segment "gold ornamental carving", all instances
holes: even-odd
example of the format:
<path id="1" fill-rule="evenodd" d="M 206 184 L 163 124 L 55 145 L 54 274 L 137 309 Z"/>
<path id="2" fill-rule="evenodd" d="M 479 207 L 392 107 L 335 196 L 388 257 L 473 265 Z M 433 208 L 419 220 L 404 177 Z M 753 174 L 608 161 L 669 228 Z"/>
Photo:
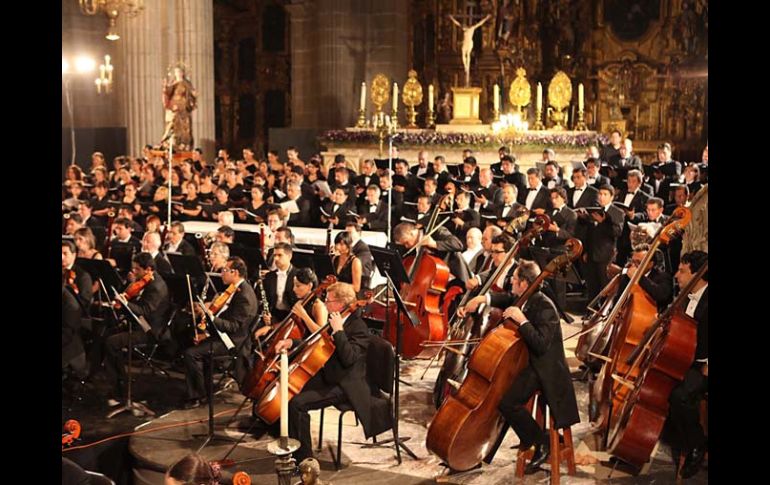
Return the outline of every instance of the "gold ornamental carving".
<path id="1" fill-rule="evenodd" d="M 376 113 L 382 113 L 382 107 L 387 103 L 390 98 L 390 82 L 384 74 L 380 73 L 375 76 L 371 85 L 371 98 L 373 103 L 376 107 Z"/>
<path id="2" fill-rule="evenodd" d="M 516 107 L 518 111 L 520 111 L 531 102 L 531 88 L 526 76 L 526 70 L 522 68 L 518 68 L 516 71 L 516 77 L 511 84 L 509 91 L 509 100 L 511 104 Z"/>
<path id="3" fill-rule="evenodd" d="M 416 121 L 416 113 L 415 106 L 420 105 L 423 99 L 423 90 L 421 85 L 417 79 L 417 72 L 411 69 L 408 73 L 408 79 L 404 85 L 402 96 L 402 101 L 407 107 L 407 117 L 408 123 L 407 128 L 417 128 Z"/>
<path id="4" fill-rule="evenodd" d="M 571 79 L 562 71 L 558 71 L 552 79 L 548 88 L 548 96 L 549 112 L 550 118 L 553 123 L 552 130 L 559 130 L 566 129 L 561 123 L 567 124 L 566 114 L 563 110 L 568 107 L 571 101 L 572 93 Z"/>

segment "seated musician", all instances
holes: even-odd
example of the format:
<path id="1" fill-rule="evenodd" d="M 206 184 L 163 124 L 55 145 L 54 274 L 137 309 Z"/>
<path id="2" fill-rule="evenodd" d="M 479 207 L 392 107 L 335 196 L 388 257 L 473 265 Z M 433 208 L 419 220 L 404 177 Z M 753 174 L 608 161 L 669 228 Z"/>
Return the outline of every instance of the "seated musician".
<path id="1" fill-rule="evenodd" d="M 96 242 L 94 233 L 89 227 L 82 227 L 76 230 L 73 233 L 75 243 L 77 247 L 77 257 L 85 259 L 103 259 L 102 255 L 96 248 Z"/>
<path id="2" fill-rule="evenodd" d="M 513 274 L 511 293 L 494 293 L 472 299 L 466 306 L 458 311 L 462 317 L 476 310 L 481 302 L 485 302 L 499 308 L 505 308 L 503 317 L 512 319 L 518 327 L 521 336 L 529 349 L 529 365 L 521 371 L 501 400 L 499 409 L 508 424 L 513 428 L 520 440 L 520 451 L 534 446 L 534 454 L 525 471 L 529 474 L 536 472 L 540 465 L 546 461 L 550 452 L 549 440 L 525 406 L 534 392 L 540 390 L 547 403 L 557 428 L 563 428 L 580 422 L 574 389 L 564 351 L 558 313 L 552 301 L 540 291 L 533 293 L 522 308 L 512 306 L 538 277 L 540 269 L 536 263 L 522 260 Z"/>
<path id="3" fill-rule="evenodd" d="M 269 325 L 273 322 L 278 322 L 284 319 L 296 301 L 296 298 L 292 290 L 293 284 L 293 280 L 297 270 L 291 263 L 293 252 L 291 245 L 284 243 L 277 243 L 274 248 L 273 257 L 273 264 L 275 264 L 276 270 L 268 272 L 264 279 L 264 287 L 270 307 L 269 321 L 264 321 L 264 323 Z"/>
<path id="4" fill-rule="evenodd" d="M 447 229 L 443 227 L 438 227 L 435 231 L 422 242 L 422 245 L 433 249 L 435 254 L 446 261 L 450 271 L 457 278 L 464 282 L 469 278 L 469 274 L 467 266 L 462 258 L 461 254 L 464 249 L 462 242 Z M 393 231 L 393 238 L 396 243 L 402 245 L 408 250 L 414 247 L 422 240 L 424 235 L 422 230 L 417 228 L 413 223 L 403 222 L 397 225 Z"/>
<path id="5" fill-rule="evenodd" d="M 293 287 L 293 292 L 297 300 L 292 308 L 292 313 L 300 318 L 309 332 L 314 332 L 328 321 L 328 311 L 320 298 L 316 297 L 303 306 L 300 301 L 308 296 L 318 285 L 318 281 L 317 277 L 311 268 L 298 268 L 294 276 Z M 272 331 L 279 322 L 261 327 L 253 333 L 256 340 Z"/>
<path id="6" fill-rule="evenodd" d="M 87 315 L 93 296 L 93 282 L 89 273 L 75 263 L 77 255 L 76 244 L 68 240 L 63 240 L 61 244 L 62 258 L 62 273 L 65 284 L 70 287 L 82 307 L 85 317 Z"/>
<path id="7" fill-rule="evenodd" d="M 188 241 L 184 239 L 185 229 L 184 225 L 179 222 L 173 222 L 166 236 L 166 243 L 164 247 L 164 253 L 176 252 L 186 256 L 194 256 L 197 254 L 194 247 Z"/>
<path id="8" fill-rule="evenodd" d="M 492 265 L 489 269 L 474 276 L 466 281 L 466 287 L 469 291 L 485 284 L 492 275 L 503 262 L 507 253 L 511 250 L 513 243 L 510 237 L 504 234 L 500 234 L 493 238 L 490 252 L 492 256 Z M 506 267 L 501 273 L 497 280 L 491 285 L 491 291 L 500 292 L 511 292 L 512 277 L 516 266 L 514 259 L 512 257 Z"/>
<path id="9" fill-rule="evenodd" d="M 366 380 L 366 356 L 369 343 L 369 331 L 362 319 L 354 313 L 343 318 L 340 314 L 355 301 L 356 296 L 352 286 L 346 283 L 338 282 L 329 286 L 325 303 L 329 313 L 330 330 L 335 348 L 334 353 L 318 374 L 311 378 L 300 393 L 289 402 L 289 436 L 300 441 L 301 446 L 293 457 L 299 462 L 312 456 L 312 443 L 310 431 L 310 419 L 308 411 L 325 407 L 348 400 L 364 428 L 365 437 L 369 438 L 379 431 L 388 430 L 388 423 L 379 422 L 371 412 L 370 390 Z M 279 342 L 277 346 L 277 352 L 297 346 L 300 343 L 287 339 Z"/>
<path id="10" fill-rule="evenodd" d="M 132 235 L 133 229 L 132 221 L 118 216 L 113 223 L 112 228 L 114 235 L 111 240 L 111 247 L 116 246 L 120 244 L 130 246 L 134 248 L 134 251 L 138 253 L 141 249 L 141 241 Z"/>
<path id="11" fill-rule="evenodd" d="M 160 251 L 161 245 L 161 237 L 159 233 L 155 232 L 148 232 L 144 234 L 141 242 L 142 246 L 142 252 L 147 252 L 152 256 L 154 261 L 156 270 L 162 275 L 168 275 L 173 273 L 173 270 L 169 261 L 164 253 Z"/>
<path id="12" fill-rule="evenodd" d="M 153 279 L 144 288 L 138 296 L 128 302 L 128 308 L 138 317 L 143 317 L 151 327 L 152 338 L 159 338 L 161 331 L 166 323 L 166 317 L 170 302 L 168 289 L 164 280 L 157 272 L 153 258 L 149 253 L 143 252 L 133 257 L 129 279 L 133 281 L 140 280 L 151 274 Z M 104 366 L 109 381 L 112 386 L 111 393 L 108 397 L 108 405 L 116 407 L 119 403 L 119 397 L 123 391 L 127 376 L 122 348 L 129 346 L 129 331 L 123 331 L 107 338 L 105 344 L 105 355 Z M 150 336 L 143 331 L 122 306 L 120 312 L 124 312 L 130 325 L 134 325 L 131 337 L 130 345 L 148 342 Z"/>
<path id="13" fill-rule="evenodd" d="M 208 259 L 210 271 L 216 273 L 221 273 L 225 267 L 230 256 L 229 246 L 227 244 L 219 242 L 214 242 L 209 249 L 208 254 Z"/>
<path id="14" fill-rule="evenodd" d="M 673 294 L 673 280 L 671 275 L 662 269 L 662 264 L 658 264 L 654 257 L 652 263 L 640 280 L 640 286 L 657 304 L 659 311 L 662 311 L 671 302 Z M 627 264 L 622 271 L 617 294 L 619 296 L 632 278 L 650 249 L 650 245 L 642 243 L 633 247 L 632 254 Z"/>
<path id="15" fill-rule="evenodd" d="M 336 235 L 334 242 L 334 249 L 336 254 L 332 259 L 333 267 L 338 280 L 339 281 L 351 284 L 357 295 L 361 290 L 362 275 L 363 269 L 361 260 L 352 253 L 352 240 L 349 232 L 341 232 Z"/>
<path id="16" fill-rule="evenodd" d="M 222 272 L 222 282 L 229 286 L 234 285 L 236 289 L 225 308 L 214 320 L 215 327 L 228 335 L 237 348 L 248 336 L 249 326 L 257 315 L 257 300 L 254 290 L 246 279 L 247 273 L 247 267 L 244 261 L 238 257 L 231 257 Z M 188 399 L 184 406 L 187 410 L 198 407 L 206 394 L 203 372 L 203 363 L 210 351 L 215 356 L 227 355 L 228 351 L 214 329 L 209 329 L 210 336 L 198 345 L 194 345 L 185 350 L 184 359 L 186 370 L 187 395 Z M 245 367 L 238 367 L 236 371 L 236 378 L 240 381 L 245 373 Z M 197 318 L 203 318 L 204 314 L 200 307 L 196 305 L 195 309 Z M 241 348 L 244 355 L 251 349 Z"/>
<path id="17" fill-rule="evenodd" d="M 694 361 L 684 378 L 672 391 L 669 398 L 670 407 L 666 427 L 669 431 L 673 456 L 678 457 L 680 451 L 685 453 L 685 460 L 681 470 L 681 478 L 690 478 L 698 472 L 705 456 L 707 442 L 700 421 L 700 403 L 708 389 L 708 271 L 696 284 L 690 294 L 685 313 L 697 321 L 697 342 Z M 681 255 L 678 271 L 675 276 L 680 288 L 686 286 L 708 260 L 708 254 L 702 251 L 697 250 Z"/>
<path id="18" fill-rule="evenodd" d="M 349 220 L 346 225 L 346 230 L 351 238 L 351 247 L 352 253 L 361 261 L 362 267 L 361 289 L 366 290 L 370 289 L 371 279 L 375 268 L 375 264 L 368 244 L 362 238 L 362 226 L 354 220 Z"/>

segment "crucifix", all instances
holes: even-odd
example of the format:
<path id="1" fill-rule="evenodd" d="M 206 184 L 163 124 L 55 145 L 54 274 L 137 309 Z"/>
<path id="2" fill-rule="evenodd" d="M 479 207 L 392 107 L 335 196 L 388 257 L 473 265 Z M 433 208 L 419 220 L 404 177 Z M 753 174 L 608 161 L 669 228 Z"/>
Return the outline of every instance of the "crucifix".
<path id="1" fill-rule="evenodd" d="M 461 52 L 463 65 L 465 73 L 465 85 L 467 88 L 470 84 L 470 64 L 471 54 L 474 46 L 473 37 L 476 29 L 482 25 L 492 16 L 488 14 L 480 21 L 472 25 L 465 26 L 458 21 L 451 13 L 448 18 L 458 27 L 462 29 L 463 37 Z M 463 16 L 472 21 L 473 15 L 472 10 L 471 13 Z"/>

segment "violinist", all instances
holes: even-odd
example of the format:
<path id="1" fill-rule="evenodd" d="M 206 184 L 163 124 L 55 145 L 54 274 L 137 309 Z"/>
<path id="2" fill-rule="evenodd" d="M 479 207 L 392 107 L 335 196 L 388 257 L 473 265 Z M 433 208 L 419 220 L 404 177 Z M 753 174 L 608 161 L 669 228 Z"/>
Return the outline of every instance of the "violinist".
<path id="1" fill-rule="evenodd" d="M 522 370 L 503 397 L 498 410 L 520 438 L 520 451 L 533 447 L 535 451 L 524 472 L 528 474 L 534 473 L 548 458 L 550 451 L 549 439 L 524 406 L 535 391 L 540 390 L 550 409 L 556 428 L 563 428 L 580 422 L 574 389 L 564 351 L 558 311 L 551 300 L 539 290 L 532 294 L 522 308 L 512 306 L 519 295 L 523 295 L 541 272 L 536 262 L 522 260 L 513 275 L 511 293 L 489 293 L 485 300 L 493 306 L 505 309 L 503 316 L 513 320 L 529 351 L 529 365 Z M 479 302 L 474 299 L 459 311 L 463 315 L 476 310 Z"/>
<path id="2" fill-rule="evenodd" d="M 185 229 L 183 224 L 179 222 L 173 222 L 166 236 L 166 243 L 164 250 L 166 253 L 171 252 L 181 253 L 182 255 L 189 256 L 194 256 L 197 254 L 193 246 L 189 242 L 184 239 Z"/>
<path id="3" fill-rule="evenodd" d="M 679 451 L 685 453 L 685 460 L 681 470 L 681 478 L 690 478 L 698 472 L 705 456 L 706 446 L 706 438 L 700 422 L 700 403 L 708 389 L 708 271 L 701 280 L 697 282 L 689 296 L 689 301 L 685 313 L 697 322 L 697 342 L 694 361 L 684 378 L 672 391 L 669 398 L 670 407 L 666 426 L 671 432 L 672 455 L 679 457 Z M 703 251 L 696 250 L 682 255 L 677 272 L 675 276 L 680 288 L 685 287 L 707 261 L 709 256 Z"/>
<path id="4" fill-rule="evenodd" d="M 257 315 L 257 299 L 254 291 L 250 284 L 246 281 L 247 269 L 246 263 L 239 257 L 231 257 L 222 271 L 222 281 L 229 287 L 234 287 L 234 291 L 228 303 L 223 306 L 224 311 L 215 317 L 214 324 L 221 331 L 227 333 L 237 348 L 248 336 L 249 326 Z M 200 407 L 202 398 L 206 395 L 203 372 L 203 361 L 211 351 L 214 356 L 228 355 L 228 350 L 212 329 L 205 343 L 200 345 L 194 345 L 185 350 L 184 357 L 186 372 L 187 394 L 188 399 L 184 405 L 185 409 Z M 245 367 L 240 366 L 235 369 L 236 379 L 241 380 L 245 374 Z M 195 310 L 198 318 L 204 318 L 203 311 L 196 305 Z M 250 348 L 245 344 L 241 350 L 244 356 L 250 354 Z M 243 363 L 247 359 L 239 359 L 238 363 Z"/>
<path id="5" fill-rule="evenodd" d="M 92 279 L 89 273 L 84 270 L 80 266 L 75 264 L 77 249 L 75 243 L 67 240 L 63 240 L 61 245 L 62 257 L 62 271 L 65 284 L 73 291 L 82 307 L 84 316 L 86 316 L 92 300 L 93 295 L 92 286 Z"/>
<path id="6" fill-rule="evenodd" d="M 133 281 L 126 289 L 123 295 L 127 298 L 138 291 L 138 295 L 134 297 L 127 302 L 128 307 L 136 316 L 145 318 L 151 327 L 152 336 L 140 331 L 133 331 L 129 343 L 129 332 L 125 331 L 113 335 L 107 338 L 105 344 L 105 355 L 104 366 L 109 381 L 112 386 L 110 395 L 107 402 L 109 406 L 117 406 L 127 376 L 122 349 L 127 346 L 148 342 L 150 337 L 158 339 L 165 324 L 170 302 L 168 289 L 164 280 L 157 272 L 153 258 L 149 253 L 143 252 L 133 257 L 131 271 L 128 279 Z M 129 314 L 128 318 L 133 319 Z"/>
<path id="7" fill-rule="evenodd" d="M 370 390 L 366 380 L 366 356 L 370 340 L 368 328 L 361 318 L 355 313 L 342 318 L 341 313 L 355 301 L 356 296 L 352 286 L 346 283 L 338 282 L 329 286 L 325 303 L 329 313 L 330 331 L 335 348 L 334 353 L 318 374 L 311 378 L 300 393 L 289 402 L 289 436 L 300 441 L 301 446 L 294 456 L 298 462 L 312 456 L 312 444 L 310 432 L 310 419 L 308 411 L 322 408 L 345 401 L 349 401 L 363 427 L 367 438 L 375 434 L 373 430 L 387 428 L 372 415 Z M 288 339 L 278 342 L 277 351 L 294 347 L 300 343 Z"/>
<path id="8" fill-rule="evenodd" d="M 436 256 L 445 260 L 452 274 L 464 282 L 469 278 L 467 266 L 463 260 L 461 254 L 464 249 L 462 242 L 444 227 L 439 227 L 432 235 L 427 237 L 421 244 L 433 250 Z M 401 222 L 393 229 L 393 238 L 396 243 L 402 245 L 408 250 L 414 247 L 423 239 L 424 233 L 413 224 L 408 222 Z"/>
<path id="9" fill-rule="evenodd" d="M 299 268 L 295 274 L 293 284 L 293 292 L 297 300 L 292 309 L 292 314 L 298 317 L 302 320 L 302 324 L 311 333 L 316 331 L 328 322 L 328 310 L 320 298 L 314 298 L 303 307 L 300 302 L 311 293 L 318 285 L 318 281 L 317 277 L 311 268 Z M 264 325 L 254 332 L 254 338 L 259 338 L 267 334 L 274 329 L 275 325 Z"/>

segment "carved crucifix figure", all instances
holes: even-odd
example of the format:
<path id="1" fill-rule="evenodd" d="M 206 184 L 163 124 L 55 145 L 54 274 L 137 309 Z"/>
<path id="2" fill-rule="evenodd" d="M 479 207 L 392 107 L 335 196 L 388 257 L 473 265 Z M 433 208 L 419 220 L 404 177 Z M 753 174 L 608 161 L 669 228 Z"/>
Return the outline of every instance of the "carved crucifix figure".
<path id="1" fill-rule="evenodd" d="M 465 74 L 465 87 L 469 86 L 470 82 L 470 61 L 474 43 L 473 42 L 473 37 L 475 30 L 485 23 L 491 16 L 489 14 L 479 22 L 470 26 L 464 26 L 456 20 L 454 16 L 450 14 L 449 17 L 454 24 L 462 29 L 463 33 L 463 39 L 461 51 L 462 53 L 462 58 Z"/>

